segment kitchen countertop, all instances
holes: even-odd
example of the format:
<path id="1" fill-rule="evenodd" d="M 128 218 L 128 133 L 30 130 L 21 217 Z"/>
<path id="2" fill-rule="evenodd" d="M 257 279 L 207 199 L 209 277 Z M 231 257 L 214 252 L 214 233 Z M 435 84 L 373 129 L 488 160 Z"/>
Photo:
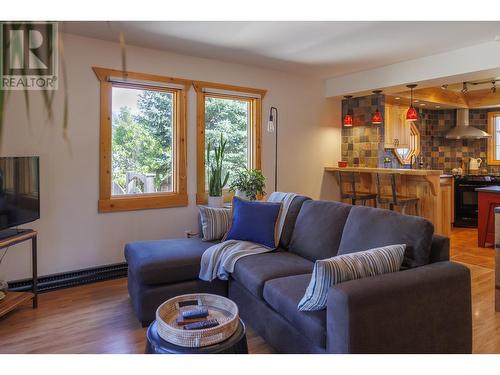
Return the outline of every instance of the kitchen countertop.
<path id="1" fill-rule="evenodd" d="M 336 172 L 358 173 L 360 189 L 371 192 L 377 191 L 377 182 L 374 175 L 377 173 L 388 175 L 393 174 L 397 176 L 397 190 L 408 196 L 413 196 L 420 199 L 419 215 L 425 218 L 434 224 L 436 233 L 447 236 L 451 234 L 452 206 L 452 188 L 453 180 L 449 174 L 439 170 L 414 169 L 355 167 L 348 167 L 342 168 L 335 166 L 326 166 L 324 169 L 325 173 L 333 175 L 332 183 L 339 188 L 340 181 Z M 417 213 L 411 208 L 410 208 L 411 214 Z M 348 181 L 342 181 L 345 186 Z"/>
<path id="2" fill-rule="evenodd" d="M 490 186 L 478 188 L 474 189 L 478 192 L 493 193 L 500 193 L 500 186 L 494 185 L 492 186 Z"/>
<path id="3" fill-rule="evenodd" d="M 347 172 L 371 173 L 392 174 L 413 175 L 424 176 L 437 175 L 443 177 L 448 177 L 448 175 L 443 175 L 443 170 L 414 169 L 407 169 L 385 168 L 356 167 L 346 167 L 344 168 L 332 166 L 327 166 L 329 167 L 325 167 L 325 171 L 330 172 L 344 171 Z"/>

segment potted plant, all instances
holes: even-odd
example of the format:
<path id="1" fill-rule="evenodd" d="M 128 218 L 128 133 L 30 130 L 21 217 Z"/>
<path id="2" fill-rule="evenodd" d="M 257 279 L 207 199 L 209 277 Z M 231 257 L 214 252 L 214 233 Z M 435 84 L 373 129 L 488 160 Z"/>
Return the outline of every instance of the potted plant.
<path id="1" fill-rule="evenodd" d="M 208 142 L 206 154 L 206 159 L 208 171 L 208 186 L 209 190 L 208 203 L 209 207 L 223 207 L 223 189 L 226 185 L 229 177 L 229 171 L 223 176 L 223 162 L 227 140 L 224 139 L 222 132 L 220 136 L 220 141 L 218 145 L 214 145 L 211 140 Z M 213 160 L 211 155 L 213 151 Z"/>
<path id="2" fill-rule="evenodd" d="M 230 185 L 230 190 L 236 193 L 234 194 L 241 198 L 252 200 L 256 200 L 258 195 L 265 195 L 265 178 L 260 170 L 254 169 L 249 169 L 245 168 L 238 172 L 233 180 Z"/>

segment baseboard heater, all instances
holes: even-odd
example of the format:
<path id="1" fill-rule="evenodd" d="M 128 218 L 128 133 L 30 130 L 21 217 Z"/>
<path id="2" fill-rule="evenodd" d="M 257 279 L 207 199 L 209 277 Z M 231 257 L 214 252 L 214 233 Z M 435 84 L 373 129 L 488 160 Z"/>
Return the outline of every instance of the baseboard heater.
<path id="1" fill-rule="evenodd" d="M 128 266 L 126 262 L 103 266 L 95 267 L 43 276 L 38 278 L 38 291 L 41 293 L 66 288 L 67 288 L 91 283 L 125 277 L 127 276 Z M 9 282 L 9 290 L 16 291 L 30 291 L 32 287 L 33 281 L 32 277 L 27 279 L 17 280 Z"/>

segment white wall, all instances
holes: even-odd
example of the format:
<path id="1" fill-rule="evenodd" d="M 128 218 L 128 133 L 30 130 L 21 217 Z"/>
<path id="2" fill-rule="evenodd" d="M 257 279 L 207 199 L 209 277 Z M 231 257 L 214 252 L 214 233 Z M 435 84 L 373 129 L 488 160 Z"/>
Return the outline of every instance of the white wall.
<path id="1" fill-rule="evenodd" d="M 118 44 L 72 35 L 64 35 L 65 58 L 68 69 L 69 101 L 69 144 L 63 140 L 61 123 L 62 111 L 62 91 L 58 91 L 55 98 L 55 123 L 48 123 L 39 93 L 30 93 L 30 123 L 27 118 L 22 92 L 12 92 L 7 103 L 1 152 L 2 156 L 25 155 L 39 155 L 41 166 L 41 220 L 25 226 L 39 230 L 39 274 L 43 275 L 123 261 L 123 245 L 131 241 L 183 236 L 185 230 L 196 230 L 195 181 L 195 147 L 196 127 L 194 90 L 189 94 L 188 133 L 188 189 L 190 201 L 189 207 L 100 214 L 97 212 L 99 163 L 99 83 L 92 70 L 92 66 L 121 69 L 121 58 Z M 264 129 L 269 106 L 273 105 L 279 108 L 280 151 L 279 188 L 308 195 L 314 198 L 333 198 L 329 177 L 323 175 L 323 167 L 340 159 L 340 106 L 338 100 L 324 98 L 324 82 L 270 70 L 180 55 L 161 51 L 127 46 L 127 69 L 134 71 L 268 89 L 263 105 Z M 28 277 L 30 273 L 29 245 L 12 247 L 0 268 L 0 276 L 10 280 Z M 263 131 L 263 170 L 268 179 L 269 191 L 273 185 L 273 135 Z"/>

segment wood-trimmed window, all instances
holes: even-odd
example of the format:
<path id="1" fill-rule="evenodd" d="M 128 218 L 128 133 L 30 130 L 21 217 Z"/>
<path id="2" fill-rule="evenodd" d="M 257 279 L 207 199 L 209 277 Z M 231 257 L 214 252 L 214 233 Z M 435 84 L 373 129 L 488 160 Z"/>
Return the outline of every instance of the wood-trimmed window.
<path id="1" fill-rule="evenodd" d="M 262 112 L 262 100 L 267 90 L 198 81 L 194 81 L 193 84 L 197 93 L 197 195 L 196 199 L 198 204 L 206 203 L 208 195 L 206 183 L 207 174 L 205 161 L 206 153 L 206 149 L 207 125 L 211 122 L 206 119 L 208 106 L 232 102 L 241 110 L 246 111 L 246 137 L 244 137 L 246 142 L 242 141 L 239 146 L 245 147 L 246 159 L 246 168 L 261 169 L 261 134 Z M 226 187 L 224 194 L 225 201 L 229 201 L 232 196 Z M 220 113 L 221 121 L 231 121 L 226 114 Z M 233 135 L 225 133 L 225 138 L 230 137 Z M 232 169 L 230 173 L 235 172 Z"/>
<path id="2" fill-rule="evenodd" d="M 488 165 L 500 165 L 500 112 L 488 112 L 488 131 L 491 136 L 488 140 Z"/>
<path id="3" fill-rule="evenodd" d="M 187 170 L 186 137 L 186 94 L 193 81 L 161 76 L 94 67 L 93 69 L 100 82 L 100 184 L 98 208 L 100 212 L 108 212 L 186 206 L 188 202 L 186 174 Z"/>

